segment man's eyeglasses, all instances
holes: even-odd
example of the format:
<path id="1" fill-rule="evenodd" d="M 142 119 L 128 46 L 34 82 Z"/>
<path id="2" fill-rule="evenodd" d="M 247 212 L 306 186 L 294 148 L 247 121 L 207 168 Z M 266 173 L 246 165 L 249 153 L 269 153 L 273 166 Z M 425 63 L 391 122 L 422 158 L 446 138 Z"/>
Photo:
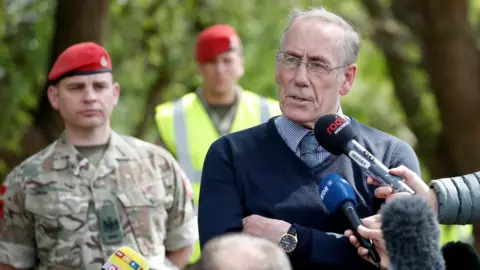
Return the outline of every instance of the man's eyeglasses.
<path id="1" fill-rule="evenodd" d="M 287 54 L 279 52 L 277 54 L 277 61 L 278 61 L 282 64 L 288 68 L 294 69 L 298 68 L 301 64 L 301 63 L 305 63 L 308 70 L 319 74 L 324 75 L 328 74 L 330 71 L 348 66 L 348 64 L 346 65 L 335 67 L 330 67 L 322 62 L 318 61 L 303 61 L 297 57 Z"/>

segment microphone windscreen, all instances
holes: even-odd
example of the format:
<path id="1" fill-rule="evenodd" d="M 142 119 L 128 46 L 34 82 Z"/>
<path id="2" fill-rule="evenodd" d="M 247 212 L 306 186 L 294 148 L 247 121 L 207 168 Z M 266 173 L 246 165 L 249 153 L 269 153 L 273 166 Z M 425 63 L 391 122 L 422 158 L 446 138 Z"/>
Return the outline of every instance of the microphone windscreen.
<path id="1" fill-rule="evenodd" d="M 456 269 L 463 269 L 467 270 L 472 269 L 480 269 L 480 260 L 479 256 L 474 247 L 469 244 L 460 242 L 447 242 L 442 248 L 442 252 L 446 267 L 447 270 Z"/>
<path id="2" fill-rule="evenodd" d="M 381 227 L 391 263 L 391 269 L 398 270 L 443 270 L 445 266 L 439 243 L 440 237 L 440 228 L 435 213 L 429 204 L 423 199 L 417 196 L 400 196 L 383 205 L 380 211 L 382 219 L 382 225 Z"/>
<path id="3" fill-rule="evenodd" d="M 350 201 L 356 205 L 356 198 L 355 193 L 353 189 L 349 183 L 343 178 L 339 175 L 335 173 L 330 173 L 323 178 L 320 182 L 318 186 L 320 197 L 323 203 L 327 209 L 329 213 L 332 213 L 339 209 L 345 201 Z"/>
<path id="4" fill-rule="evenodd" d="M 355 139 L 357 135 L 351 126 L 348 120 L 342 116 L 335 114 L 327 114 L 321 117 L 315 124 L 314 129 L 314 134 L 316 139 L 321 146 L 326 150 L 331 153 L 335 155 L 341 155 L 344 151 L 348 143 L 353 139 Z"/>
<path id="5" fill-rule="evenodd" d="M 138 253 L 129 247 L 127 246 L 123 246 L 113 253 L 102 267 L 102 270 L 128 270 L 126 269 L 133 270 L 149 270 L 148 262 Z"/>

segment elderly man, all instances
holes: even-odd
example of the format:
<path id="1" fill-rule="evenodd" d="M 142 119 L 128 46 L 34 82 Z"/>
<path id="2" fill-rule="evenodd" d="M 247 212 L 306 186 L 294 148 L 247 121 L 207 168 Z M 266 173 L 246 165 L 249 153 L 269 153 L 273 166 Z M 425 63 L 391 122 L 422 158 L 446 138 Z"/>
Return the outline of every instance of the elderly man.
<path id="1" fill-rule="evenodd" d="M 360 47 L 359 35 L 340 17 L 321 8 L 316 8 L 308 11 L 294 11 L 280 41 L 275 78 L 279 86 L 280 104 L 283 115 L 271 118 L 268 122 L 246 130 L 225 136 L 213 143 L 208 152 L 204 163 L 199 206 L 199 230 L 201 246 L 215 236 L 234 231 L 241 231 L 268 239 L 279 245 L 289 256 L 294 269 L 369 269 L 373 266 L 361 259 L 346 237 L 342 235 L 349 226 L 347 219 L 340 213 L 327 214 L 317 189 L 319 183 L 329 172 L 336 172 L 344 176 L 354 188 L 358 202 L 357 211 L 362 218 L 375 214 L 384 201 L 373 196 L 373 186 L 367 185 L 365 173 L 346 156 L 334 156 L 324 150 L 314 138 L 312 130 L 316 121 L 324 114 L 333 113 L 342 114 L 339 99 L 350 92 L 357 70 L 356 62 Z M 402 164 L 419 173 L 418 159 L 410 146 L 402 140 L 362 124 L 353 118 L 345 116 L 359 135 L 357 141 L 390 168 Z"/>
<path id="2" fill-rule="evenodd" d="M 107 51 L 102 47 L 90 41 L 68 47 L 58 58 L 49 75 L 48 97 L 53 108 L 59 112 L 65 125 L 65 132 L 54 142 L 16 167 L 8 176 L 3 185 L 4 197 L 3 216 L 0 220 L 0 269 L 30 268 L 37 269 L 75 269 L 98 270 L 116 249 L 122 246 L 129 246 L 144 256 L 152 269 L 180 269 L 185 266 L 191 253 L 193 243 L 198 239 L 197 224 L 191 200 L 191 192 L 186 187 L 187 180 L 179 165 L 169 153 L 158 146 L 130 137 L 117 134 L 110 128 L 110 116 L 119 99 L 120 87 L 113 79 L 111 61 Z"/>

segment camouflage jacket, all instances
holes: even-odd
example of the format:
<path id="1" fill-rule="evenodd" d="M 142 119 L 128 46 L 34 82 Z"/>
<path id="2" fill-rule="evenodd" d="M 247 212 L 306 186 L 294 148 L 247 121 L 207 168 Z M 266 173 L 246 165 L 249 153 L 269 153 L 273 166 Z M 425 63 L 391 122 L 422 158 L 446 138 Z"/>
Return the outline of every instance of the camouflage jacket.
<path id="1" fill-rule="evenodd" d="M 3 217 L 0 221 L 0 263 L 11 265 L 18 268 L 55 269 L 99 269 L 114 251 L 121 246 L 129 246 L 144 256 L 152 269 L 170 269 L 174 267 L 165 257 L 165 251 L 173 251 L 192 244 L 198 239 L 197 222 L 194 213 L 188 181 L 178 164 L 168 152 L 152 144 L 127 136 L 122 136 L 112 132 L 108 146 L 99 165 L 95 167 L 77 151 L 75 147 L 67 143 L 63 135 L 56 141 L 15 168 L 8 176 L 4 183 L 6 187 L 4 211 Z"/>

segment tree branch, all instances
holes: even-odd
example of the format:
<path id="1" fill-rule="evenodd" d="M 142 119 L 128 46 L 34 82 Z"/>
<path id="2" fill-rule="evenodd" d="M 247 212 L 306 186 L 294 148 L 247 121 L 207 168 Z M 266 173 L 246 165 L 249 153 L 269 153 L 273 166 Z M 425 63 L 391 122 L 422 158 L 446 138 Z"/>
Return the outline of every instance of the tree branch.
<path id="1" fill-rule="evenodd" d="M 156 106 L 162 102 L 161 96 L 171 82 L 173 75 L 168 65 L 165 63 L 157 67 L 153 67 L 158 75 L 149 89 L 143 108 L 142 119 L 135 127 L 133 133 L 135 137 L 143 138 L 147 129 L 152 123 L 155 125 L 154 120 L 154 110 Z M 190 35 L 196 35 L 206 27 L 202 22 L 199 14 L 201 14 L 200 10 L 207 5 L 206 1 L 201 0 L 197 0 L 197 4 L 194 11 L 190 12 L 191 14 L 195 14 L 195 18 L 191 21 Z M 143 40 L 147 41 L 149 37 L 158 33 L 151 29 L 146 31 L 145 32 L 145 36 Z M 163 59 L 167 59 L 168 50 L 165 48 L 168 46 L 162 46 L 164 49 L 160 50 L 164 54 Z M 156 6 L 152 6 L 149 13 L 153 16 L 155 8 L 159 8 L 160 4 Z M 152 50 L 145 42 L 144 46 L 146 51 Z M 159 47 L 154 49 L 159 50 Z"/>

